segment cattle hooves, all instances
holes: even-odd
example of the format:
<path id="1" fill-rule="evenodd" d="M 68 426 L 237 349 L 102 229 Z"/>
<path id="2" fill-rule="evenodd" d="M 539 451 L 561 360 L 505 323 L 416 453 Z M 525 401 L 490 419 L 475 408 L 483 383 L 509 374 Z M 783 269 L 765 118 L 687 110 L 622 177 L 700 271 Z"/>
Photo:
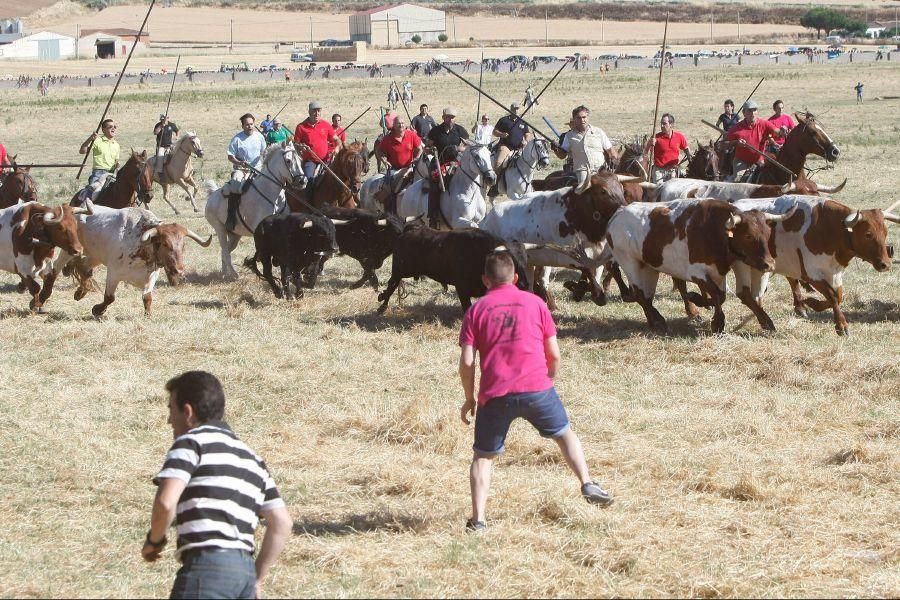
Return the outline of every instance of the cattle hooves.
<path id="1" fill-rule="evenodd" d="M 101 305 L 95 305 L 92 309 L 92 314 L 94 317 L 99 319 L 104 313 L 105 311 L 105 306 Z"/>
<path id="2" fill-rule="evenodd" d="M 806 319 L 807 317 L 808 319 L 808 312 L 806 308 L 801 306 L 794 308 L 794 312 L 797 317 Z"/>
<path id="3" fill-rule="evenodd" d="M 83 298 L 84 298 L 87 292 L 85 289 L 80 288 L 75 290 L 74 297 L 75 301 L 79 301 Z"/>
<path id="4" fill-rule="evenodd" d="M 23 293 L 27 290 L 27 286 L 26 282 L 22 281 L 20 281 L 17 285 L 17 292 L 19 293 Z"/>
<path id="5" fill-rule="evenodd" d="M 601 295 L 597 296 L 592 296 L 592 301 L 598 306 L 605 306 L 608 302 L 608 298 L 604 295 Z"/>

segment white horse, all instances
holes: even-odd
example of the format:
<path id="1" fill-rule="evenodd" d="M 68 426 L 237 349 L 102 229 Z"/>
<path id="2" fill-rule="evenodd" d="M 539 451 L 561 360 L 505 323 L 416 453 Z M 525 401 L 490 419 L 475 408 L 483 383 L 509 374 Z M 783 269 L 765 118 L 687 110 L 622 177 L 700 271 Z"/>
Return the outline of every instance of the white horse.
<path id="1" fill-rule="evenodd" d="M 163 198 L 177 215 L 179 212 L 169 199 L 169 187 L 175 183 L 187 193 L 194 212 L 199 212 L 195 200 L 198 188 L 192 177 L 193 173 L 192 154 L 194 154 L 199 158 L 203 158 L 203 150 L 198 136 L 193 132 L 188 132 L 180 138 L 168 157 L 170 161 L 164 166 L 161 176 L 157 170 L 156 165 L 158 158 L 154 156 L 147 159 L 147 163 L 153 174 L 153 180 L 161 185 L 163 192 Z M 193 192 L 188 190 L 188 184 L 193 188 Z"/>
<path id="2" fill-rule="evenodd" d="M 548 167 L 550 163 L 549 145 L 543 138 L 533 137 L 522 150 L 513 154 L 509 159 L 499 187 L 499 192 L 504 193 L 510 200 L 516 200 L 533 191 L 532 182 L 536 170 Z"/>
<path id="3" fill-rule="evenodd" d="M 289 210 L 286 200 L 285 189 L 288 185 L 298 190 L 304 188 L 306 183 L 299 154 L 291 142 L 271 145 L 265 152 L 262 158 L 261 174 L 254 177 L 247 191 L 243 194 L 237 210 L 237 222 L 233 231 L 228 231 L 225 225 L 228 209 L 228 200 L 214 182 L 206 182 L 209 194 L 205 210 L 205 217 L 216 233 L 221 249 L 222 271 L 223 277 L 237 278 L 237 273 L 232 264 L 231 253 L 237 246 L 242 236 L 252 236 L 256 228 L 263 219 L 269 215 L 282 213 Z"/>
<path id="4" fill-rule="evenodd" d="M 359 207 L 365 209 L 383 211 L 384 207 L 382 203 L 377 200 L 376 196 L 383 184 L 385 175 L 379 173 L 368 179 L 364 182 L 360 188 L 359 197 Z M 413 164 L 413 175 L 411 183 L 428 177 L 428 163 L 424 155 Z"/>
<path id="5" fill-rule="evenodd" d="M 486 213 L 486 205 L 482 190 L 482 183 L 493 184 L 496 180 L 496 175 L 493 170 L 487 146 L 466 142 L 466 147 L 459 155 L 459 166 L 446 191 L 442 193 L 440 201 L 440 211 L 442 219 L 450 229 L 475 228 Z M 412 184 L 399 195 L 397 201 L 397 214 L 401 219 L 427 215 L 429 202 L 428 193 L 424 188 L 422 179 Z M 429 185 L 440 185 L 433 181 Z"/>

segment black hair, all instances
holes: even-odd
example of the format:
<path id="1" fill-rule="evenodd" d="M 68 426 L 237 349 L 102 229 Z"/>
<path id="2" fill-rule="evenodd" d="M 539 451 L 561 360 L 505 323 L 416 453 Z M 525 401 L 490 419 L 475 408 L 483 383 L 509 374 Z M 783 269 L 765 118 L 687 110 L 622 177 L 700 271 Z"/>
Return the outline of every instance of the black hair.
<path id="1" fill-rule="evenodd" d="M 225 407 L 225 400 L 224 391 L 220 382 L 213 374 L 203 371 L 188 371 L 169 380 L 165 385 L 166 390 L 174 395 L 175 404 L 183 411 L 185 405 L 191 405 L 198 421 L 202 423 L 223 418 Z"/>
<path id="2" fill-rule="evenodd" d="M 675 120 L 674 116 L 670 113 L 663 113 L 660 119 L 661 121 L 664 119 L 668 118 L 670 123 L 670 124 L 674 125 L 675 121 Z"/>
<path id="3" fill-rule="evenodd" d="M 255 117 L 250 113 L 246 113 L 240 117 L 240 122 L 243 124 L 244 119 L 253 119 L 254 123 L 255 121 Z"/>
<path id="4" fill-rule="evenodd" d="M 424 104 L 421 104 L 419 108 L 420 108 L 420 110 L 423 108 L 428 108 L 428 105 L 423 103 Z"/>
<path id="5" fill-rule="evenodd" d="M 586 112 L 589 114 L 591 113 L 590 109 L 583 105 L 579 105 L 579 106 L 573 109 L 572 112 L 572 117 L 575 118 L 579 112 Z"/>
<path id="6" fill-rule="evenodd" d="M 774 111 L 779 103 L 783 103 L 781 100 L 776 100 L 773 104 L 772 106 L 773 108 Z"/>
<path id="7" fill-rule="evenodd" d="M 337 117 L 342 119 L 342 116 L 338 113 L 336 113 L 331 116 L 332 121 Z"/>
<path id="8" fill-rule="evenodd" d="M 724 105 L 730 105 L 734 108 L 734 104 L 733 100 L 730 99 L 726 99 L 724 103 Z"/>

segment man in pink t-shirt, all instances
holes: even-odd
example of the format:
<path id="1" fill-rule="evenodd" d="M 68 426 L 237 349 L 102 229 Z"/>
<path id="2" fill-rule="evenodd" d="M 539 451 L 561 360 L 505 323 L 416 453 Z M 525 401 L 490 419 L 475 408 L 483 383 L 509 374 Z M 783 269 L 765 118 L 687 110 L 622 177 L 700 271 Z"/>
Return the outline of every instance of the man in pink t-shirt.
<path id="1" fill-rule="evenodd" d="M 783 135 L 773 138 L 773 142 L 776 147 L 776 152 L 784 144 L 786 136 L 796 125 L 790 115 L 783 112 L 784 106 L 782 100 L 776 100 L 773 104 L 774 114 L 768 120 L 773 126 L 783 128 Z"/>
<path id="2" fill-rule="evenodd" d="M 485 529 L 485 509 L 490 483 L 492 459 L 504 451 L 505 439 L 512 421 L 519 417 L 527 419 L 542 436 L 554 439 L 559 446 L 567 463 L 580 481 L 582 494 L 587 501 L 605 506 L 612 504 L 612 496 L 591 479 L 579 439 L 571 429 L 567 415 L 553 384 L 560 360 L 555 325 L 546 304 L 536 296 L 516 288 L 517 277 L 511 256 L 506 252 L 494 252 L 486 258 L 483 279 L 488 293 L 465 313 L 459 339 L 461 350 L 459 372 L 466 399 L 461 409 L 461 419 L 469 425 L 468 415 L 475 415 L 474 454 L 470 470 L 470 482 L 472 498 L 472 515 L 465 525 L 468 531 L 479 531 Z M 480 354 L 481 378 L 476 409 L 475 386 L 475 353 Z"/>

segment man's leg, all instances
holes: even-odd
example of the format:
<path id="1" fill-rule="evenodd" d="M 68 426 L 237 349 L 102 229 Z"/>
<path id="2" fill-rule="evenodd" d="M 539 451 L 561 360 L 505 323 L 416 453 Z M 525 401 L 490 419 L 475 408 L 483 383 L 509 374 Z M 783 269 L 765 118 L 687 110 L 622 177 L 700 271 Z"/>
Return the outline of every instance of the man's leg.
<path id="1" fill-rule="evenodd" d="M 161 146 L 157 150 L 156 154 L 155 167 L 155 172 L 158 179 L 161 179 L 162 174 L 164 169 L 165 157 L 167 153 L 167 149 Z"/>
<path id="2" fill-rule="evenodd" d="M 470 521 L 473 523 L 485 523 L 486 504 L 490 488 L 493 458 L 480 457 L 477 453 L 474 454 L 470 469 L 470 485 L 471 493 L 472 515 Z"/>
<path id="3" fill-rule="evenodd" d="M 561 436 L 554 438 L 561 451 L 566 462 L 569 467 L 579 480 L 582 485 L 591 481 L 589 472 L 584 455 L 582 446 L 579 439 L 572 429 L 568 428 Z"/>
<path id="4" fill-rule="evenodd" d="M 476 408 L 473 450 L 474 454 L 470 469 L 470 482 L 472 515 L 466 525 L 469 531 L 478 531 L 485 527 L 486 504 L 489 492 L 493 458 L 501 454 L 504 450 L 505 441 L 511 422 L 515 417 L 515 412 L 510 410 L 508 396 L 490 400 L 484 405 Z"/>

